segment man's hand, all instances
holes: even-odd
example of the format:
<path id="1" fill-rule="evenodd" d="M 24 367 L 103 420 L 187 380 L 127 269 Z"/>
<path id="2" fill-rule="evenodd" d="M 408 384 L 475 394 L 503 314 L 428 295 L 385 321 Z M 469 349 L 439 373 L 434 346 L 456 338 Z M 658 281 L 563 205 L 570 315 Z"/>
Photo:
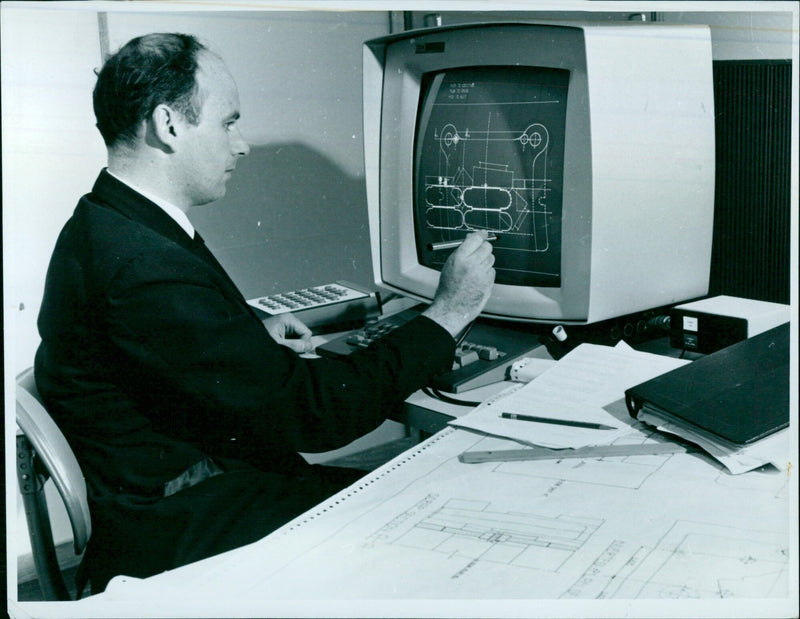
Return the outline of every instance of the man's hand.
<path id="1" fill-rule="evenodd" d="M 311 339 L 312 333 L 310 329 L 295 316 L 290 313 L 274 316 L 264 320 L 263 323 L 271 337 L 278 343 L 287 347 L 298 353 L 303 353 L 312 352 L 314 348 Z"/>
<path id="2" fill-rule="evenodd" d="M 486 239 L 488 235 L 485 231 L 479 231 L 468 235 L 462 244 L 450 256 L 443 267 L 437 290 L 431 306 L 422 313 L 441 325 L 454 337 L 478 316 L 487 303 L 495 277 L 493 248 Z"/>

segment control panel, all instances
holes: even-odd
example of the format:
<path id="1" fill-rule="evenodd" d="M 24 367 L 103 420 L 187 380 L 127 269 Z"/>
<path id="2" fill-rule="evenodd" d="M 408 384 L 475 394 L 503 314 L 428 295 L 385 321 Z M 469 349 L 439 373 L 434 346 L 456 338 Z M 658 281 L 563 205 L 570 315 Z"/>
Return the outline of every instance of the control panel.
<path id="1" fill-rule="evenodd" d="M 262 318 L 266 318 L 292 312 L 312 330 L 320 331 L 326 328 L 340 327 L 349 323 L 360 323 L 380 315 L 380 303 L 377 293 L 345 281 L 337 281 L 332 283 L 266 296 L 249 299 L 248 304 L 252 306 Z"/>
<path id="2" fill-rule="evenodd" d="M 443 392 L 458 393 L 506 379 L 511 365 L 516 361 L 540 346 L 538 335 L 524 330 L 492 323 L 479 319 L 456 349 L 451 369 L 436 376 L 430 386 Z M 316 351 L 319 355 L 331 357 L 350 354 L 355 350 L 368 347 L 377 339 L 417 316 L 426 308 L 423 304 L 375 321 L 356 331 L 339 337 L 317 347 Z"/>

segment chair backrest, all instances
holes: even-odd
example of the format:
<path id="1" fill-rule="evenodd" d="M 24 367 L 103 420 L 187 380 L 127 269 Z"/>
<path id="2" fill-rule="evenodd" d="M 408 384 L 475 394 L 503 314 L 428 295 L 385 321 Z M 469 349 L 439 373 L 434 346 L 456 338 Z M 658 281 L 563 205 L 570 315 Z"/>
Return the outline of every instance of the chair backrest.
<path id="1" fill-rule="evenodd" d="M 44 407 L 35 384 L 33 368 L 28 368 L 17 377 L 16 392 L 16 418 L 18 426 L 30 442 L 39 458 L 52 479 L 64 503 L 71 524 L 76 555 L 82 553 L 91 535 L 91 519 L 88 505 L 86 483 L 79 465 L 66 439 Z"/>

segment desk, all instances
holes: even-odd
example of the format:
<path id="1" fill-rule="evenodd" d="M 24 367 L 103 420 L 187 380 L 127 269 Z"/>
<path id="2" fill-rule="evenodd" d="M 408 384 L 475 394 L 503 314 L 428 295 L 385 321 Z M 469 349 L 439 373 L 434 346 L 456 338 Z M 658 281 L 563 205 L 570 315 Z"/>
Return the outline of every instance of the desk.
<path id="1" fill-rule="evenodd" d="M 105 593 L 73 604 L 75 616 L 268 616 L 272 615 L 463 616 L 797 616 L 797 477 L 772 468 L 733 477 L 711 458 L 699 453 L 474 464 L 459 462 L 460 452 L 507 448 L 515 443 L 447 427 L 262 540 L 245 547 L 147 579 L 115 578 Z M 631 420 L 633 440 L 651 439 L 655 433 Z"/>
<path id="2" fill-rule="evenodd" d="M 433 434 L 443 429 L 452 418 L 460 416 L 470 409 L 460 405 L 450 404 L 428 396 L 420 390 L 411 395 L 406 401 L 398 421 L 406 425 L 409 434 L 420 440 L 421 436 Z M 512 383 L 501 381 L 452 396 L 456 399 L 474 401 L 481 401 L 497 393 Z M 381 319 L 418 305 L 418 301 L 403 297 L 395 297 L 383 305 Z M 315 347 L 348 334 L 348 332 L 334 332 L 312 337 L 312 342 Z M 532 352 L 529 356 L 547 359 L 552 359 L 543 345 Z M 317 355 L 310 354 L 306 356 L 313 357 Z"/>
<path id="3" fill-rule="evenodd" d="M 471 408 L 441 401 L 427 395 L 421 391 L 417 391 L 406 400 L 400 421 L 406 425 L 412 435 L 433 434 L 445 428 L 452 418 L 465 415 Z M 468 401 L 483 401 L 514 384 L 508 381 L 502 381 L 452 396 L 453 398 Z M 680 351 L 671 347 L 669 337 L 662 337 L 643 342 L 634 346 L 636 350 L 664 356 L 677 357 L 681 355 Z M 544 359 L 552 359 L 544 346 L 540 346 L 527 356 Z M 690 352 L 683 355 L 692 361 L 702 355 Z"/>
<path id="4" fill-rule="evenodd" d="M 410 433 L 424 434 L 430 435 L 443 430 L 451 419 L 462 416 L 471 410 L 471 407 L 448 403 L 425 394 L 421 391 L 417 391 L 405 400 L 401 420 L 409 429 Z M 453 396 L 453 398 L 468 401 L 482 401 L 500 392 L 514 383 L 507 381 L 501 381 Z"/>
<path id="5" fill-rule="evenodd" d="M 599 616 L 668 617 L 737 616 L 797 616 L 797 476 L 774 468 L 733 476 L 710 457 L 697 453 L 472 464 L 459 462 L 461 452 L 514 448 L 517 444 L 449 426 L 258 542 L 148 579 L 114 578 L 106 592 L 58 609 L 57 617 L 228 616 Z M 434 401 L 417 392 L 408 401 L 409 416 L 432 430 L 450 415 L 458 416 L 468 409 Z M 511 385 L 505 381 L 460 395 L 465 399 L 484 399 Z M 656 433 L 631 419 L 631 441 L 652 439 Z M 32 617 L 56 616 L 51 603 L 31 611 Z"/>
<path id="6" fill-rule="evenodd" d="M 791 609 L 789 481 L 783 473 L 761 473 L 732 477 L 701 456 L 686 454 L 613 460 L 462 465 L 455 457 L 460 451 L 482 449 L 484 438 L 449 428 L 258 543 L 147 580 L 116 578 L 106 593 L 75 604 L 84 616 L 121 611 L 144 617 L 152 607 L 170 616 L 178 609 L 194 617 L 214 609 L 225 615 L 360 614 L 402 616 L 415 610 L 424 616 L 451 615 L 592 616 L 647 616 L 646 609 L 661 616 L 704 616 L 710 607 L 729 615 L 767 617 Z M 703 598 L 699 607 L 686 602 L 690 598 Z"/>

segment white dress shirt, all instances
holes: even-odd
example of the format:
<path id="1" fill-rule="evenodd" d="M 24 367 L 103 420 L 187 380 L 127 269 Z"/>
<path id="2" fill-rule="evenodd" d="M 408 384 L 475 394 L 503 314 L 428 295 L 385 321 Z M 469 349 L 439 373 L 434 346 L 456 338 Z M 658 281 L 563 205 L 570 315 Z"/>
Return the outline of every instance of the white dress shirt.
<path id="1" fill-rule="evenodd" d="M 109 174 L 132 189 L 157 205 L 169 216 L 188 234 L 190 238 L 194 238 L 195 234 L 195 230 L 185 212 L 176 206 L 160 198 L 141 189 L 128 181 L 113 173 L 107 170 Z"/>

